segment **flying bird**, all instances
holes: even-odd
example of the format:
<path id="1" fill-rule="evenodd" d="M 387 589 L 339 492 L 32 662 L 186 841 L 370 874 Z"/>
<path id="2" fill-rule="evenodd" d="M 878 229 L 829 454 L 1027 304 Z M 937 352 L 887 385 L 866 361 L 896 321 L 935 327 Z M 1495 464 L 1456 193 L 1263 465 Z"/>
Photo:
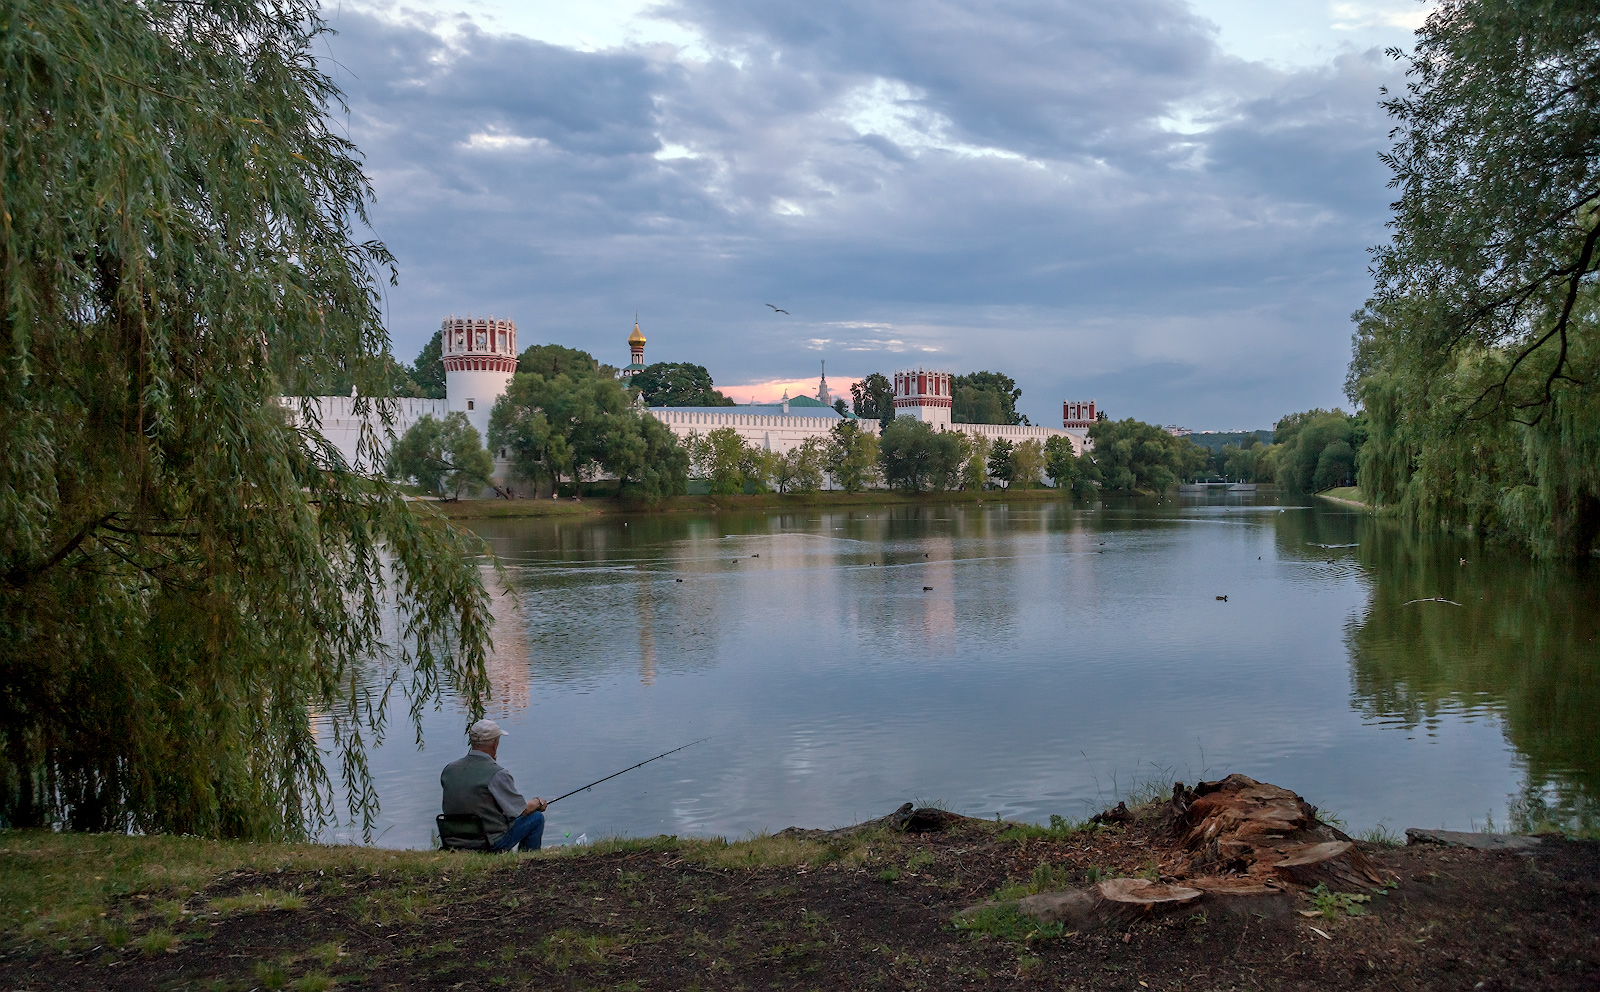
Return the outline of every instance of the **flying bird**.
<path id="1" fill-rule="evenodd" d="M 764 305 L 766 305 L 773 309 L 777 313 L 789 314 L 789 311 L 779 308 L 769 303 Z"/>

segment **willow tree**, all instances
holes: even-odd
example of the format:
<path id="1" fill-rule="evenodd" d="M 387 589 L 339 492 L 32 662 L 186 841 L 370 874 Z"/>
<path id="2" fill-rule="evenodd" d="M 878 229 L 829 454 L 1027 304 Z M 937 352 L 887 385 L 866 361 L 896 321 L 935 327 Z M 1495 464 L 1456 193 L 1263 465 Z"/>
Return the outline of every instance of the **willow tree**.
<path id="1" fill-rule="evenodd" d="M 1359 482 L 1369 499 L 1398 508 L 1423 523 L 1505 532 L 1545 554 L 1582 554 L 1600 534 L 1600 411 L 1594 388 L 1600 369 L 1600 323 L 1595 306 L 1600 258 L 1600 16 L 1582 0 L 1444 0 L 1427 19 L 1408 62 L 1409 86 L 1385 105 L 1396 122 L 1394 147 L 1386 157 L 1398 189 L 1390 242 L 1375 251 L 1376 293 L 1361 313 L 1348 392 L 1367 412 L 1370 436 L 1362 451 Z"/>
<path id="2" fill-rule="evenodd" d="M 390 686 L 408 691 L 414 715 L 448 683 L 479 709 L 489 620 L 472 547 L 439 520 L 414 514 L 391 484 L 348 467 L 303 418 L 291 418 L 275 398 L 341 369 L 359 383 L 382 380 L 388 351 L 376 294 L 391 260 L 380 244 L 356 240 L 371 193 L 352 146 L 330 130 L 326 113 L 340 98 L 311 55 L 322 23 L 309 3 L 230 0 L 12 0 L 0 26 L 0 268 L 0 644 L 0 812 L 5 823 L 262 838 L 301 836 L 342 812 L 324 754 L 349 786 L 349 815 L 369 820 L 377 803 L 363 755 L 384 726 Z"/>

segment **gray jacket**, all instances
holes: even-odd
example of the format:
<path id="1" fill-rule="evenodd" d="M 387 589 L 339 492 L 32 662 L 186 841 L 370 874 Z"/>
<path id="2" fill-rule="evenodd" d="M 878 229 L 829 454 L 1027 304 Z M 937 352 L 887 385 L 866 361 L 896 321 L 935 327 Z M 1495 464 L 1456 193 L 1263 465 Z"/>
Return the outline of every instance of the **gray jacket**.
<path id="1" fill-rule="evenodd" d="M 497 841 L 509 828 L 511 822 L 522 814 L 527 802 L 517 789 L 510 773 L 486 753 L 471 749 L 466 755 L 446 765 L 441 774 L 441 784 L 443 792 L 442 812 L 446 814 L 477 814 L 482 820 L 491 843 Z"/>

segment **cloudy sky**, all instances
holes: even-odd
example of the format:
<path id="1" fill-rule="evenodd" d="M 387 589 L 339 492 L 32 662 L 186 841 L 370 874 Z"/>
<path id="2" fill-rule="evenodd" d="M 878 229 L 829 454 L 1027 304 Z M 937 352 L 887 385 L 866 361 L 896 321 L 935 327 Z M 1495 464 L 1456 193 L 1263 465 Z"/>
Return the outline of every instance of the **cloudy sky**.
<path id="1" fill-rule="evenodd" d="M 649 339 L 646 359 L 700 362 L 741 402 L 798 383 L 813 391 L 819 361 L 827 360 L 831 384 L 905 367 L 1005 371 L 1025 390 L 1020 408 L 1037 423 L 1058 421 L 1062 398 L 1095 398 L 1111 415 L 1209 429 L 1269 427 L 1282 412 L 1340 403 L 1353 312 L 1369 290 L 1366 248 L 1383 238 L 1389 192 L 1377 154 L 1387 142 L 1379 89 L 1401 78 L 1383 48 L 1408 45 L 1427 8 L 1413 0 L 582 0 L 336 0 L 324 12 L 338 34 L 321 43 L 351 108 L 341 123 L 363 151 L 378 194 L 373 225 L 400 261 L 400 285 L 387 298 L 396 354 L 409 361 L 447 313 L 513 317 L 523 344 L 554 340 L 621 366 L 635 311 Z"/>

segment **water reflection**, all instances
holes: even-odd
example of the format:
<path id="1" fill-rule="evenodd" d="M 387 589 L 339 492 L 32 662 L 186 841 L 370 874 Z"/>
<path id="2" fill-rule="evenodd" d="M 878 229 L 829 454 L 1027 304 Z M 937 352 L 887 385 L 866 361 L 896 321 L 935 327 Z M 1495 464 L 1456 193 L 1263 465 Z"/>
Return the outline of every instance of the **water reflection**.
<path id="1" fill-rule="evenodd" d="M 1464 541 L 1419 537 L 1392 526 L 1368 524 L 1364 527 L 1357 560 L 1377 578 L 1365 613 L 1351 624 L 1348 636 L 1357 706 L 1368 717 L 1433 734 L 1450 719 L 1489 714 L 1499 719 L 1524 768 L 1524 780 L 1510 811 L 1515 825 L 1523 828 L 1543 822 L 1596 823 L 1600 807 L 1600 676 L 1595 639 L 1600 623 L 1600 592 L 1592 566 L 1540 565 Z"/>
<path id="2" fill-rule="evenodd" d="M 497 594 L 492 713 L 512 730 L 500 753 L 527 793 L 556 794 L 708 733 L 713 741 L 558 805 L 549 834 L 729 833 L 854 822 L 917 798 L 977 816 L 1085 815 L 1145 774 L 1191 779 L 1236 770 L 1294 787 L 1356 826 L 1472 826 L 1488 814 L 1589 811 L 1600 757 L 1596 752 L 1595 585 L 1589 572 L 1537 570 L 1514 556 L 1407 536 L 1361 515 L 1239 494 L 1196 499 L 962 505 L 608 518 L 580 522 L 494 521 L 478 527 L 504 562 L 515 598 Z M 390 740 L 375 756 L 387 844 L 422 845 L 438 800 L 437 769 L 461 749 L 461 708 L 451 700 L 425 715 L 425 749 Z M 1440 595 L 1464 605 L 1407 602 Z"/>

